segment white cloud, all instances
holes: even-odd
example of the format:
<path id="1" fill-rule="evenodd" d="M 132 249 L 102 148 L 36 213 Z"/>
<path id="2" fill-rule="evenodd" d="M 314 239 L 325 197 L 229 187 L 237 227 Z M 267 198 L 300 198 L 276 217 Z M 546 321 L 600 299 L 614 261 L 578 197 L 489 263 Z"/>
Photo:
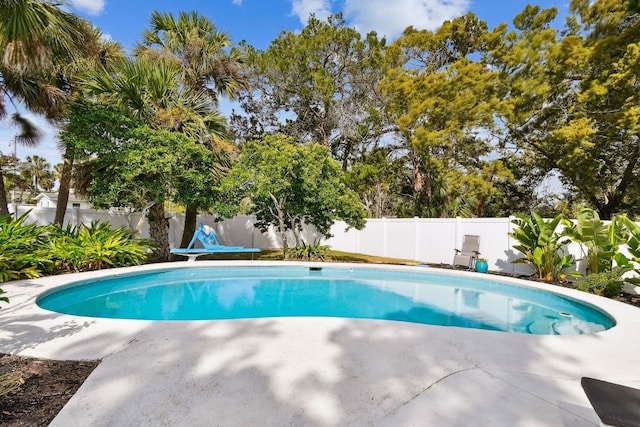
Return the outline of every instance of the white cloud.
<path id="1" fill-rule="evenodd" d="M 445 20 L 449 20 L 462 15 L 468 11 L 470 0 L 345 0 L 344 13 L 346 20 L 362 34 L 373 30 L 377 32 L 379 36 L 385 36 L 389 39 L 393 39 L 401 34 L 407 26 L 411 25 L 417 29 L 433 30 L 439 27 Z"/>
<path id="2" fill-rule="evenodd" d="M 311 14 L 315 14 L 315 17 L 321 20 L 324 20 L 331 15 L 331 0 L 292 0 L 292 15 L 297 16 L 300 21 L 305 26 Z"/>
<path id="3" fill-rule="evenodd" d="M 104 10 L 105 4 L 105 0 L 71 0 L 72 7 L 76 9 L 84 12 L 90 15 L 99 15 Z"/>
<path id="4" fill-rule="evenodd" d="M 244 0 L 232 0 L 232 4 L 239 6 L 241 6 L 242 5 L 242 1 Z"/>

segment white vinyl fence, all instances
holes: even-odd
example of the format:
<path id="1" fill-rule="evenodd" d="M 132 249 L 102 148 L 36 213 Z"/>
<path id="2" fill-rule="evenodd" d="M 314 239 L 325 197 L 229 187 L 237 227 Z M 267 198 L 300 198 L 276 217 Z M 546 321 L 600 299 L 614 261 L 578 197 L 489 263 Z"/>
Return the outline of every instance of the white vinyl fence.
<path id="1" fill-rule="evenodd" d="M 437 263 L 450 264 L 453 260 L 455 249 L 461 248 L 463 235 L 480 235 L 480 256 L 487 259 L 490 269 L 511 273 L 524 274 L 532 274 L 531 269 L 523 264 L 514 264 L 510 262 L 522 255 L 518 252 L 514 252 L 512 246 L 518 243 L 509 236 L 513 226 L 510 218 L 415 218 L 397 219 L 368 219 L 364 229 L 344 231 L 344 223 L 336 223 L 332 229 L 333 237 L 326 241 L 333 249 L 389 257 L 421 261 L 427 263 Z M 576 258 L 581 258 L 579 247 L 576 247 Z"/>
<path id="2" fill-rule="evenodd" d="M 335 250 L 419 261 L 425 263 L 452 263 L 455 248 L 461 248 L 463 236 L 467 234 L 480 236 L 480 257 L 487 258 L 490 269 L 507 273 L 526 274 L 534 273 L 525 264 L 511 264 L 520 254 L 512 248 L 517 242 L 508 235 L 513 229 L 512 218 L 455 218 L 441 219 L 417 218 L 368 219 L 363 230 L 347 229 L 345 223 L 337 222 L 331 229 L 333 237 L 319 242 Z M 247 246 L 265 249 L 282 247 L 279 236 L 272 229 L 264 234 L 254 227 L 254 216 L 240 216 L 215 223 L 215 216 L 201 215 L 197 221 L 213 226 L 222 244 Z M 101 211 L 76 208 L 66 210 L 65 224 L 87 224 L 94 220 L 108 221 L 114 226 L 127 226 L 134 230 L 140 218 L 140 213 L 126 214 L 118 210 Z M 45 225 L 54 221 L 55 208 L 17 206 L 17 214 L 21 215 L 29 211 L 29 221 Z M 170 243 L 173 248 L 179 245 L 183 229 L 184 214 L 170 213 L 168 217 Z M 577 259 L 583 258 L 578 244 L 572 244 L 566 249 Z M 303 235 L 306 242 L 311 243 L 317 240 L 317 236 L 310 230 Z M 140 237 L 148 237 L 148 226 L 145 220 Z M 580 261 L 577 266 L 578 271 L 584 271 L 584 266 Z"/>

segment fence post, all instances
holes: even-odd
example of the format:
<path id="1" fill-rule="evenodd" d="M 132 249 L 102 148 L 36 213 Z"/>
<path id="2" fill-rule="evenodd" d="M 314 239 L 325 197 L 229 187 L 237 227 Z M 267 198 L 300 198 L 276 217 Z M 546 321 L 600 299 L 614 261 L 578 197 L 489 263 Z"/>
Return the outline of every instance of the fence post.
<path id="1" fill-rule="evenodd" d="M 419 218 L 420 217 L 414 216 L 413 221 L 414 227 L 414 248 L 413 259 L 417 261 L 418 259 L 419 261 L 419 237 L 420 239 L 419 232 Z"/>
<path id="2" fill-rule="evenodd" d="M 72 215 L 72 221 L 73 225 L 77 227 L 78 226 L 80 225 L 80 208 L 79 204 L 73 204 L 72 209 L 73 214 Z"/>
<path id="3" fill-rule="evenodd" d="M 387 255 L 387 221 L 386 217 L 382 217 L 382 226 L 383 224 L 382 231 L 382 236 L 383 256 L 386 257 Z"/>
<path id="4" fill-rule="evenodd" d="M 511 214 L 508 218 L 507 231 L 507 253 L 510 253 L 509 252 L 512 247 L 512 238 L 510 233 L 512 232 L 513 228 L 513 222 L 512 222 L 516 217 L 512 215 Z M 515 276 L 515 264 L 509 259 L 506 260 L 508 261 L 511 266 L 511 274 Z"/>

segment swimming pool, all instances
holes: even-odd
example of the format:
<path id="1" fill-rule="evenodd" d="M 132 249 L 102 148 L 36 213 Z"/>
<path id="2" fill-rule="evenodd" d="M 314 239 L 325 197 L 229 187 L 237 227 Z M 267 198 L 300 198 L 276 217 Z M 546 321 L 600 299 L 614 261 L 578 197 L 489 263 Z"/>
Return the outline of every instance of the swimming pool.
<path id="1" fill-rule="evenodd" d="M 41 308 L 67 314 L 93 317 L 156 320 L 190 320 L 312 316 L 379 319 L 533 334 L 556 334 L 560 335 L 594 333 L 608 329 L 615 325 L 613 318 L 593 306 L 568 297 L 537 289 L 510 285 L 471 275 L 464 277 L 437 273 L 428 268 L 396 269 L 367 266 L 358 267 L 312 266 L 270 266 L 258 265 L 239 267 L 198 267 L 163 269 L 74 282 L 44 293 L 36 301 Z"/>

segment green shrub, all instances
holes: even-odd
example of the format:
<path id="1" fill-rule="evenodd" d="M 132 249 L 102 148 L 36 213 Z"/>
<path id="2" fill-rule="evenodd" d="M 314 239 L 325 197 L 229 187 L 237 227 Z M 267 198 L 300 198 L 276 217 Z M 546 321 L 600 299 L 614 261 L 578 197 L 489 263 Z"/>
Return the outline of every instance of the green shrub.
<path id="1" fill-rule="evenodd" d="M 577 281 L 576 284 L 577 288 L 583 291 L 594 293 L 594 294 L 610 298 L 619 295 L 624 285 L 624 280 L 621 276 L 629 269 L 624 267 L 616 267 L 612 269 L 604 272 L 590 274 L 584 279 Z"/>
<path id="2" fill-rule="evenodd" d="M 89 226 L 81 225 L 77 227 L 68 226 L 63 228 L 58 225 L 51 225 L 48 247 L 49 253 L 58 270 L 67 271 L 79 271 L 96 270 L 109 267 L 121 267 L 140 264 L 148 258 L 146 250 L 152 247 L 150 241 L 145 239 L 135 239 L 130 231 L 124 227 L 112 229 L 109 223 L 94 221 Z"/>
<path id="3" fill-rule="evenodd" d="M 45 250 L 47 228 L 36 224 L 25 224 L 28 212 L 17 219 L 13 220 L 10 215 L 0 216 L 0 283 L 11 280 L 40 277 L 42 273 L 51 269 L 52 265 Z"/>
<path id="4" fill-rule="evenodd" d="M 315 245 L 302 245 L 294 248 L 290 248 L 287 252 L 287 256 L 292 259 L 321 260 L 325 260 L 329 255 L 329 246 Z"/>

